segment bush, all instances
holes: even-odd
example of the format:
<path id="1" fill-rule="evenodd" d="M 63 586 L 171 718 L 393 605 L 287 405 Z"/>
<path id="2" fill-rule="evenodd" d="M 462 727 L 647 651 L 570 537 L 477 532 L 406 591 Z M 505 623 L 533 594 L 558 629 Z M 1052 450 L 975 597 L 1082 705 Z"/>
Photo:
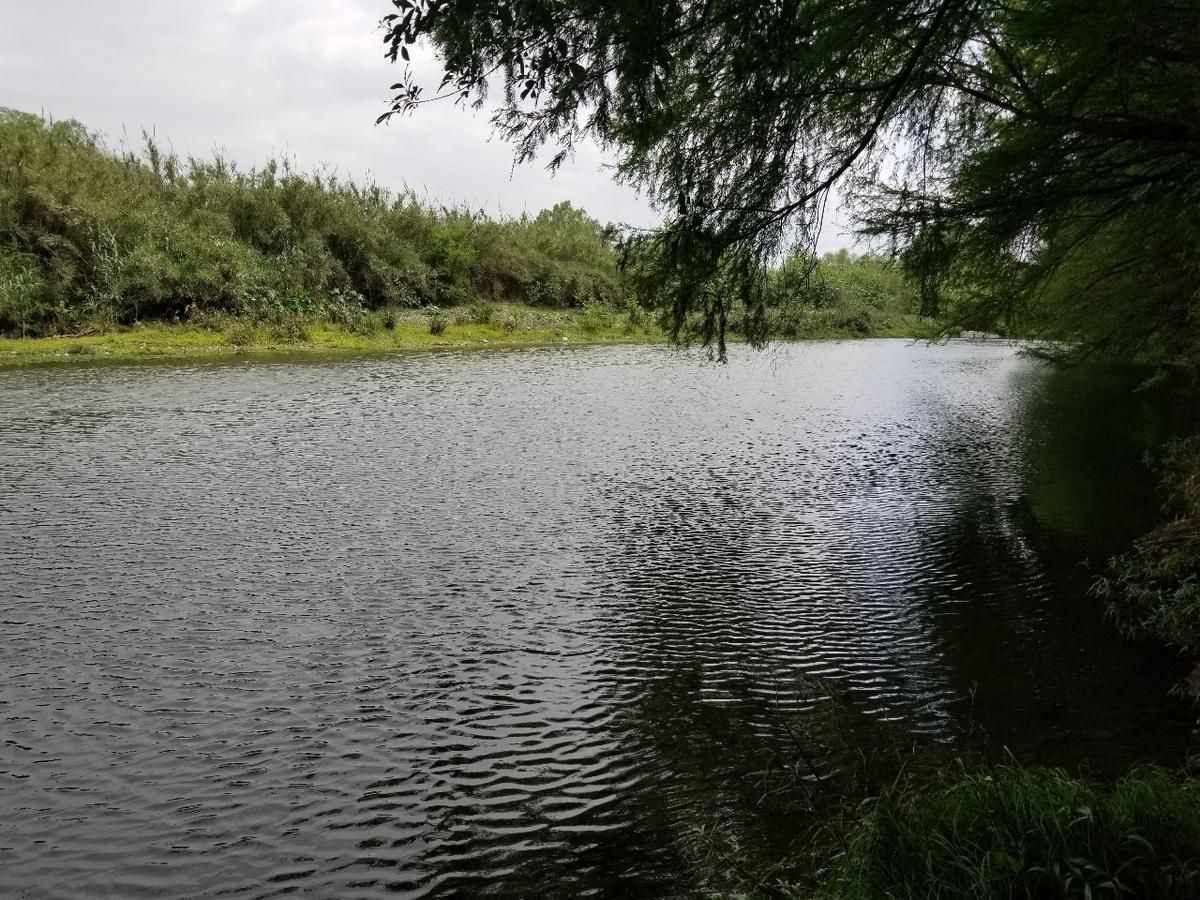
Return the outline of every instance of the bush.
<path id="1" fill-rule="evenodd" d="M 1074 779 L 1057 770 L 1029 769 L 1012 766 L 986 774 L 951 776 L 920 790 L 893 790 L 880 798 L 850 836 L 844 852 L 835 863 L 819 896 L 831 900 L 926 900 L 1076 897 L 1099 898 L 1133 897 L 1188 900 L 1200 896 L 1200 781 L 1151 768 L 1139 770 L 1108 787 Z"/>
<path id="2" fill-rule="evenodd" d="M 1141 538 L 1132 551 L 1111 560 L 1105 573 L 1092 587 L 1093 594 L 1106 603 L 1109 616 L 1130 636 L 1152 636 L 1177 646 L 1194 659 L 1200 658 L 1200 436 L 1169 443 L 1159 464 L 1161 490 L 1165 498 L 1165 511 L 1177 513 L 1177 517 Z M 1200 666 L 1196 666 L 1184 687 L 1200 697 Z"/>
<path id="3" fill-rule="evenodd" d="M 368 337 L 378 334 L 384 327 L 381 319 L 377 314 L 364 310 L 360 310 L 347 321 L 347 327 L 352 334 Z"/>
<path id="4" fill-rule="evenodd" d="M 0 246 L 0 334 L 24 336 L 41 331 L 46 321 L 52 318 L 52 311 L 47 308 L 48 290 L 36 257 L 13 249 Z"/>
<path id="5" fill-rule="evenodd" d="M 470 305 L 468 312 L 469 324 L 490 325 L 493 320 L 493 308 L 486 303 L 478 302 Z"/>
<path id="6" fill-rule="evenodd" d="M 257 333 L 253 324 L 247 321 L 235 320 L 227 327 L 224 333 L 225 342 L 238 350 L 254 344 L 257 340 Z"/>
<path id="7" fill-rule="evenodd" d="M 0 332 L 22 335 L 50 334 L 86 323 L 129 324 L 140 320 L 190 318 L 225 313 L 269 324 L 285 312 L 362 328 L 361 310 L 466 304 L 478 297 L 578 305 L 584 297 L 619 297 L 617 257 L 608 231 L 568 203 L 535 216 L 495 221 L 471 210 L 429 207 L 411 195 L 322 175 L 299 173 L 276 161 L 246 171 L 219 156 L 209 160 L 182 160 L 163 152 L 149 139 L 143 153 L 111 153 L 97 136 L 76 122 L 51 123 L 31 115 L 0 109 Z M 488 325 L 494 313 L 488 304 L 471 305 L 472 321 Z"/>
<path id="8" fill-rule="evenodd" d="M 613 315 L 611 309 L 599 301 L 589 300 L 584 304 L 579 317 L 579 327 L 586 333 L 593 333 L 613 326 Z"/>
<path id="9" fill-rule="evenodd" d="M 431 335 L 440 336 L 445 332 L 447 325 L 446 319 L 443 313 L 437 307 L 431 307 L 427 310 L 429 331 Z"/>
<path id="10" fill-rule="evenodd" d="M 764 295 L 775 325 L 772 331 L 787 339 L 824 334 L 849 334 L 853 336 L 867 336 L 885 330 L 900 317 L 909 314 L 917 304 L 914 290 L 906 283 L 900 268 L 889 260 L 869 254 L 855 256 L 844 250 L 816 259 L 802 253 L 792 257 L 764 279 Z M 741 334 L 753 331 L 745 321 L 738 323 Z"/>
<path id="11" fill-rule="evenodd" d="M 267 326 L 267 333 L 270 338 L 276 341 L 291 343 L 306 343 L 311 339 L 304 318 L 296 314 L 292 314 L 279 317 Z"/>
<path id="12" fill-rule="evenodd" d="M 511 335 L 517 331 L 521 327 L 521 322 L 517 314 L 510 310 L 505 310 L 499 315 L 498 323 L 501 330 L 505 335 Z"/>

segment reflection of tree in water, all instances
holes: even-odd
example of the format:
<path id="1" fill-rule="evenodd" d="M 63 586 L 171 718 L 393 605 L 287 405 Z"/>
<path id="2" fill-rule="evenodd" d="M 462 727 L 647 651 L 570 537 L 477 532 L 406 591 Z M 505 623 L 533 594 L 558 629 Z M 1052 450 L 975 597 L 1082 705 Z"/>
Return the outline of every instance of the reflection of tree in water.
<path id="1" fill-rule="evenodd" d="M 939 707 L 946 696 L 929 651 L 903 597 L 876 587 L 836 510 L 797 506 L 786 489 L 775 494 L 759 485 L 754 502 L 737 502 L 745 485 L 731 471 L 713 471 L 704 479 L 668 479 L 649 489 L 622 493 L 614 527 L 614 557 L 604 569 L 618 574 L 601 638 L 613 646 L 609 676 L 621 686 L 622 721 L 639 754 L 653 761 L 657 774 L 647 788 L 665 831 L 686 848 L 699 824 L 724 823 L 726 834 L 736 836 L 743 862 L 751 867 L 786 858 L 801 859 L 792 843 L 804 837 L 803 819 L 813 793 L 844 793 L 860 768 L 850 745 L 874 757 L 879 749 L 906 743 L 897 733 L 940 732 L 945 726 Z"/>
<path id="2" fill-rule="evenodd" d="M 1028 394 L 1019 422 L 1024 501 L 1041 534 L 1039 548 L 1077 560 L 1091 557 L 1094 563 L 1127 548 L 1130 541 L 1150 527 L 1157 512 L 1153 475 L 1144 458 L 1172 437 L 1196 426 L 1196 409 L 1173 387 L 1164 383 L 1148 390 L 1137 387 L 1149 375 L 1148 371 L 1109 366 L 1048 371 L 1038 375 L 1024 371 L 1013 378 L 1015 388 Z"/>
<path id="3" fill-rule="evenodd" d="M 942 571 L 956 573 L 954 588 L 933 583 L 920 604 L 954 682 L 972 693 L 960 701 L 990 737 L 992 751 L 1011 749 L 1020 759 L 1073 766 L 1085 761 L 1102 768 L 1122 769 L 1135 759 L 1173 760 L 1183 749 L 1187 728 L 1186 710 L 1168 696 L 1173 668 L 1160 650 L 1128 644 L 1103 617 L 1102 610 L 1088 597 L 1079 572 L 1050 573 L 1040 554 L 1031 556 L 1025 533 L 1016 527 L 1018 508 L 981 493 L 958 507 L 956 519 L 939 532 L 926 535 L 928 555 Z"/>
<path id="4" fill-rule="evenodd" d="M 1173 673 L 1162 652 L 1123 642 L 1086 593 L 1086 573 L 1056 543 L 1043 515 L 1051 488 L 1057 521 L 1075 523 L 1075 535 L 1103 548 L 1119 529 L 1128 534 L 1147 493 L 1142 470 L 1129 466 L 1156 414 L 1100 392 L 1063 415 L 1055 404 L 1069 401 L 1082 387 L 1018 367 L 1006 406 L 993 408 L 994 393 L 934 398 L 904 421 L 885 421 L 882 434 L 816 435 L 804 449 L 765 439 L 719 459 L 716 453 L 684 472 L 642 471 L 610 489 L 611 555 L 600 568 L 614 577 L 600 638 L 612 647 L 608 674 L 619 692 L 625 733 L 660 773 L 643 795 L 670 833 L 682 835 L 696 822 L 726 821 L 745 846 L 777 859 L 797 833 L 796 810 L 805 809 L 803 787 L 776 776 L 788 765 L 834 779 L 854 768 L 844 740 L 870 752 L 914 740 L 929 748 L 959 748 L 978 723 L 991 735 L 993 749 L 1008 747 L 1026 760 L 1120 768 L 1139 758 L 1171 758 L 1184 744 L 1187 712 L 1165 694 Z M 1123 435 L 1106 451 L 1093 449 L 1107 427 Z M 824 693 L 825 684 L 837 695 L 840 717 Z"/>
<path id="5" fill-rule="evenodd" d="M 1175 660 L 1160 648 L 1124 642 L 1087 591 L 1094 567 L 1137 535 L 1154 515 L 1153 485 L 1141 458 L 1167 435 L 1176 419 L 1168 395 L 1131 393 L 1138 381 L 1129 374 L 1080 370 L 1041 372 L 1022 370 L 1013 375 L 1012 393 L 1027 397 L 1016 425 L 1014 458 L 991 463 L 1014 467 L 1017 479 L 976 478 L 955 495 L 950 520 L 922 537 L 923 552 L 938 569 L 954 574 L 952 586 L 932 582 L 920 605 L 957 684 L 974 685 L 974 714 L 992 738 L 993 750 L 1008 746 L 1024 759 L 1070 765 L 1086 762 L 1102 768 L 1122 769 L 1135 759 L 1174 761 L 1184 748 L 1188 711 L 1166 693 L 1177 674 Z"/>

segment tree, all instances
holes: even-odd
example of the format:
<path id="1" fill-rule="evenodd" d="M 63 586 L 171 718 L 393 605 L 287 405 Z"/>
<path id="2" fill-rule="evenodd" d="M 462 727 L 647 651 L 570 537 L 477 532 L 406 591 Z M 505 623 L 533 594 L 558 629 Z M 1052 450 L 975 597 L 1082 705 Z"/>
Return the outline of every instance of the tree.
<path id="1" fill-rule="evenodd" d="M 551 165 L 558 166 L 582 136 L 590 135 L 619 152 L 619 176 L 647 191 L 667 216 L 661 230 L 633 237 L 647 293 L 669 310 L 678 336 L 694 334 L 723 350 L 724 325 L 731 303 L 745 304 L 748 322 L 762 321 L 762 272 L 798 248 L 812 249 L 831 187 L 842 182 L 866 232 L 886 239 L 919 284 L 924 311 L 1078 340 L 1085 350 L 1194 352 L 1200 344 L 1200 4 L 1189 0 L 616 0 L 394 0 L 385 38 L 392 59 L 406 59 L 412 42 L 431 38 L 446 68 L 438 96 L 482 104 L 494 85 L 503 92 L 494 124 L 525 162 L 548 143 L 556 146 Z M 433 100 L 407 71 L 384 118 Z"/>

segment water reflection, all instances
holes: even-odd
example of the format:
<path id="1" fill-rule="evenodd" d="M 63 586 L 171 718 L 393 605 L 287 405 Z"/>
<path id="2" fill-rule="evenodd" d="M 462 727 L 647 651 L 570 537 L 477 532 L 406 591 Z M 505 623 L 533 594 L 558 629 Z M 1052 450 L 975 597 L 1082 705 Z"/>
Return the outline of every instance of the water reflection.
<path id="1" fill-rule="evenodd" d="M 746 852 L 771 861 L 789 852 L 795 803 L 772 774 L 806 754 L 805 769 L 834 780 L 847 768 L 838 743 L 884 744 L 893 734 L 953 750 L 977 723 L 1026 758 L 1113 765 L 1182 748 L 1187 719 L 1163 694 L 1173 674 L 1157 652 L 1116 641 L 1080 590 L 1081 544 L 1058 541 L 1057 522 L 1078 541 L 1100 535 L 1143 489 L 1125 451 L 1086 468 L 1060 463 L 1114 405 L 1082 402 L 1076 419 L 1054 409 L 1073 392 L 1004 348 L 877 343 L 812 345 L 711 368 L 693 357 L 650 348 L 400 358 L 334 364 L 7 372 L 0 376 L 0 479 L 16 488 L 0 496 L 0 798 L 12 813 L 0 838 L 0 889 L 147 896 L 300 891 L 333 896 L 687 896 L 704 890 L 693 852 L 698 823 L 732 822 Z M 1097 478 L 1114 488 L 1107 511 L 1094 499 Z M 1068 513 L 1064 497 L 1082 497 L 1094 510 Z"/>

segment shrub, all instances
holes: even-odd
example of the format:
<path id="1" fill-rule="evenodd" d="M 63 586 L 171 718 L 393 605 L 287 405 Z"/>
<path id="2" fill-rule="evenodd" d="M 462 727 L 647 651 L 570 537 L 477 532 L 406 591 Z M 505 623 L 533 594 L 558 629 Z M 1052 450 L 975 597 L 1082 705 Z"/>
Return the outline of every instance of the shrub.
<path id="1" fill-rule="evenodd" d="M 307 343 L 310 339 L 306 321 L 296 313 L 279 317 L 267 326 L 267 334 L 271 339 L 282 342 L 295 343 Z"/>
<path id="2" fill-rule="evenodd" d="M 384 328 L 380 317 L 374 313 L 364 310 L 360 310 L 349 319 L 347 326 L 351 333 L 362 336 L 371 337 Z"/>
<path id="3" fill-rule="evenodd" d="M 270 324 L 281 311 L 353 326 L 360 310 L 466 304 L 480 296 L 511 300 L 525 298 L 550 305 L 577 304 L 585 297 L 620 297 L 617 260 L 609 232 L 568 203 L 537 215 L 496 221 L 472 210 L 429 207 L 408 193 L 292 170 L 285 161 L 245 170 L 218 156 L 210 160 L 179 160 L 148 141 L 144 153 L 112 153 L 97 136 L 76 122 L 50 123 L 38 117 L 0 109 L 0 332 L 35 335 L 69 329 L 87 322 L 126 324 L 147 319 L 197 318 L 202 313 L 226 313 Z M 487 304 L 472 305 L 473 320 L 487 325 L 494 313 Z"/>
<path id="4" fill-rule="evenodd" d="M 589 300 L 584 304 L 579 317 L 579 326 L 586 333 L 593 333 L 613 326 L 613 315 L 611 309 L 599 301 Z"/>
<path id="5" fill-rule="evenodd" d="M 446 319 L 441 310 L 436 307 L 429 307 L 427 310 L 429 331 L 431 335 L 440 336 L 445 332 L 447 325 Z"/>
<path id="6" fill-rule="evenodd" d="M 477 302 L 470 305 L 468 312 L 469 323 L 481 325 L 490 325 L 493 320 L 493 309 L 489 304 L 482 302 Z"/>
<path id="7" fill-rule="evenodd" d="M 1188 900 L 1200 895 L 1200 781 L 1150 768 L 1136 771 L 1109 787 L 1073 779 L 1059 771 L 1011 766 L 985 774 L 947 776 L 924 789 L 894 789 L 878 799 L 865 819 L 856 827 L 818 895 L 829 900 L 917 900 L 1062 897 L 1099 898 L 1135 897 Z"/>
<path id="8" fill-rule="evenodd" d="M 1131 551 L 1110 561 L 1104 576 L 1093 585 L 1092 592 L 1106 603 L 1109 616 L 1130 636 L 1151 635 L 1178 647 L 1194 659 L 1200 658 L 1200 437 L 1194 437 L 1168 444 L 1159 465 L 1161 490 L 1166 500 L 1165 510 L 1179 514 L 1175 519 L 1143 536 Z M 1197 666 L 1185 684 L 1187 690 L 1200 697 L 1200 666 Z"/>
<path id="9" fill-rule="evenodd" d="M 35 256 L 0 246 L 0 334 L 11 334 L 15 336 L 24 336 L 41 331 L 46 321 L 52 317 L 52 311 L 47 307 L 48 289 Z"/>
<path id="10" fill-rule="evenodd" d="M 872 320 L 866 309 L 859 308 L 838 310 L 833 319 L 833 323 L 837 329 L 851 332 L 858 335 L 865 335 L 870 333 L 872 328 Z"/>
<path id="11" fill-rule="evenodd" d="M 243 320 L 234 320 L 227 328 L 224 333 L 224 341 L 236 349 L 241 349 L 254 344 L 257 340 L 257 333 L 253 324 Z"/>
<path id="12" fill-rule="evenodd" d="M 521 328 L 521 321 L 517 314 L 511 310 L 505 310 L 499 316 L 498 323 L 501 330 L 505 335 L 511 335 Z"/>

